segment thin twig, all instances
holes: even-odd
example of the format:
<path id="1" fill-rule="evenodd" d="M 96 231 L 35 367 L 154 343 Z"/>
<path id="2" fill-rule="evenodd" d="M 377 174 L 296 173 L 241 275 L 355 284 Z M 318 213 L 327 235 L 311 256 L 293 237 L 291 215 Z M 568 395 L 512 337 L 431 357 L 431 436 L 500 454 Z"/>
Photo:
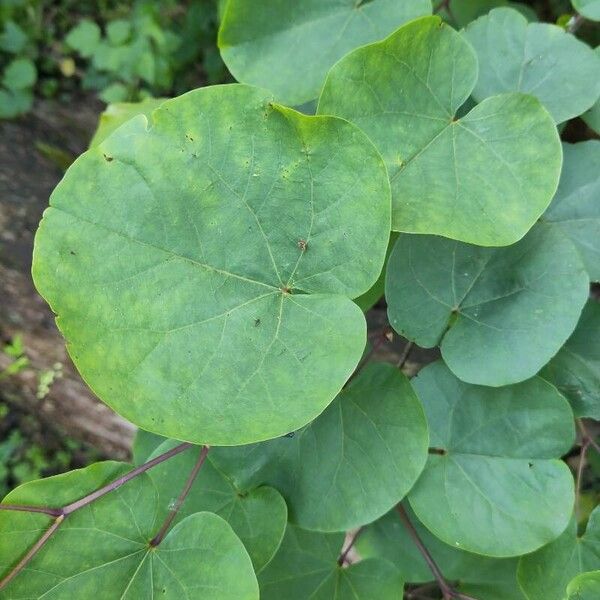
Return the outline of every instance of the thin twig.
<path id="1" fill-rule="evenodd" d="M 408 358 L 415 344 L 411 341 L 409 341 L 406 345 L 398 361 L 397 366 L 398 369 L 402 369 Z"/>
<path id="2" fill-rule="evenodd" d="M 182 443 L 152 460 L 136 468 L 114 481 L 70 504 L 62 508 L 62 513 L 66 516 L 93 502 L 103 496 L 115 490 L 132 479 L 145 472 L 155 466 L 165 461 L 191 447 L 191 443 Z"/>
<path id="3" fill-rule="evenodd" d="M 59 515 L 48 529 L 36 542 L 16 565 L 9 572 L 5 577 L 0 580 L 0 591 L 6 587 L 25 567 L 46 543 L 59 527 L 65 519 L 65 515 Z"/>
<path id="4" fill-rule="evenodd" d="M 582 437 L 582 445 L 585 441 L 589 441 L 589 444 L 600 454 L 600 445 L 596 442 L 591 434 L 587 430 L 584 424 L 582 419 L 576 419 L 576 422 L 580 430 Z"/>
<path id="5" fill-rule="evenodd" d="M 364 527 L 360 527 L 354 534 L 345 550 L 342 551 L 337 561 L 339 566 L 341 566 L 345 563 L 349 553 L 353 547 L 357 539 L 364 529 Z"/>
<path id="6" fill-rule="evenodd" d="M 184 487 L 172 508 L 170 510 L 168 515 L 163 524 L 158 532 L 150 542 L 150 546 L 155 547 L 161 543 L 179 510 L 183 504 L 192 487 L 195 480 L 207 456 L 210 446 L 202 446 L 198 459 L 189 475 Z"/>
<path id="7" fill-rule="evenodd" d="M 63 514 L 61 509 L 24 505 L 0 504 L 0 510 L 13 511 L 36 513 L 42 513 L 55 518 Z"/>
<path id="8" fill-rule="evenodd" d="M 445 600 L 459 599 L 460 600 L 476 600 L 466 595 L 457 592 L 449 585 L 435 561 L 421 539 L 402 504 L 398 504 L 396 508 L 399 514 L 401 520 L 406 529 L 431 571 L 442 593 Z"/>

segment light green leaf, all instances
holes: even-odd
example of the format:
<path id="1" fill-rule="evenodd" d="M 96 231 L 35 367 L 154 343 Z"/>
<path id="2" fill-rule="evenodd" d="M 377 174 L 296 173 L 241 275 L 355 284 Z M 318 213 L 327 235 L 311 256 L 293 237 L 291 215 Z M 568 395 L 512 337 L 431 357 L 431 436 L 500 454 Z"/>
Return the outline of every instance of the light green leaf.
<path id="1" fill-rule="evenodd" d="M 591 109 L 582 115 L 582 118 L 591 129 L 600 134 L 600 99 L 598 99 Z M 595 53 L 598 58 L 600 58 L 600 46 L 595 48 Z"/>
<path id="2" fill-rule="evenodd" d="M 11 20 L 6 20 L 4 23 L 2 33 L 0 33 L 0 49 L 10 53 L 17 54 L 21 53 L 25 48 L 28 42 L 28 36 L 18 24 Z"/>
<path id="3" fill-rule="evenodd" d="M 474 97 L 480 101 L 495 94 L 518 91 L 535 95 L 546 107 L 558 124 L 583 113 L 593 105 L 600 94 L 600 60 L 588 46 L 560 27 L 546 23 L 529 23 L 519 12 L 509 8 L 497 8 L 468 26 L 463 34 L 476 49 L 479 60 L 479 78 L 473 92 Z"/>
<path id="4" fill-rule="evenodd" d="M 554 358 L 545 366 L 540 375 L 558 388 L 570 402 L 576 417 L 589 417 L 600 421 L 600 304 L 593 300 L 589 300 L 583 311 L 577 327 L 572 335 Z"/>
<path id="5" fill-rule="evenodd" d="M 550 116 L 535 98 L 517 93 L 489 98 L 458 119 L 457 112 L 470 96 L 477 79 L 477 58 L 469 43 L 437 17 L 425 17 L 404 26 L 385 40 L 356 50 L 337 63 L 329 73 L 319 102 L 318 113 L 338 115 L 355 123 L 367 133 L 379 148 L 387 164 L 392 186 L 392 229 L 405 232 L 437 234 L 485 246 L 511 245 L 523 236 L 549 204 L 558 183 L 561 161 L 559 138 Z"/>
<path id="6" fill-rule="evenodd" d="M 451 0 L 450 4 L 452 16 L 459 27 L 463 27 L 477 18 L 488 13 L 492 9 L 504 6 L 512 7 L 520 12 L 530 20 L 533 21 L 537 20 L 537 16 L 534 10 L 525 4 L 517 2 L 511 2 L 508 0 Z"/>
<path id="7" fill-rule="evenodd" d="M 407 498 L 420 521 L 435 535 L 448 544 L 468 551 L 495 557 L 509 557 L 531 552 L 558 537 L 567 526 L 572 512 L 574 499 L 573 480 L 569 468 L 557 458 L 569 450 L 574 440 L 573 414 L 568 404 L 555 388 L 539 377 L 520 384 L 496 389 L 466 384 L 457 379 L 442 362 L 438 361 L 422 370 L 413 382 L 425 408 L 431 433 L 431 446 L 439 452 L 430 454 L 427 466 Z"/>
<path id="8" fill-rule="evenodd" d="M 567 587 L 567 591 L 566 600 L 597 600 L 600 595 L 600 570 L 589 572 L 579 575 L 572 580 Z"/>
<path id="9" fill-rule="evenodd" d="M 129 39 L 131 32 L 131 24 L 129 21 L 121 19 L 117 19 L 108 23 L 106 30 L 108 41 L 115 46 L 124 44 Z"/>
<path id="10" fill-rule="evenodd" d="M 78 52 L 81 56 L 87 58 L 92 56 L 100 41 L 101 35 L 101 31 L 98 25 L 94 22 L 87 19 L 83 19 L 72 29 L 70 30 L 65 39 L 67 45 Z"/>
<path id="11" fill-rule="evenodd" d="M 243 543 L 252 560 L 255 572 L 259 572 L 271 559 L 280 545 L 286 528 L 287 518 L 287 508 L 284 500 L 277 490 L 269 487 L 237 487 L 230 476 L 214 467 L 209 453 L 189 493 L 174 522 L 177 523 L 188 515 L 204 511 L 215 513 L 226 520 Z M 183 487 L 198 458 L 200 448 L 192 448 L 153 468 L 148 472 L 157 489 L 159 498 L 159 520 L 167 517 L 171 505 Z M 174 442 L 166 441 L 157 447 L 149 459 L 168 451 L 173 447 Z"/>
<path id="12" fill-rule="evenodd" d="M 259 575 L 261 600 L 349 600 L 397 600 L 403 596 L 403 580 L 396 568 L 391 563 L 378 559 L 368 559 L 342 569 L 336 562 L 342 551 L 344 534 L 326 534 L 306 531 L 289 524 L 279 551 L 269 565 Z"/>
<path id="13" fill-rule="evenodd" d="M 550 206 L 541 219 L 546 222 L 556 223 L 571 240 L 579 251 L 592 281 L 600 281 L 600 140 L 590 140 L 584 142 L 563 145 L 564 163 L 558 190 Z"/>
<path id="14" fill-rule="evenodd" d="M 100 99 L 105 102 L 109 104 L 114 103 L 120 103 L 127 99 L 129 95 L 129 90 L 124 84 L 116 82 L 118 83 L 113 83 L 102 90 L 99 95 Z"/>
<path id="15" fill-rule="evenodd" d="M 583 572 L 600 569 L 600 506 L 591 513 L 584 536 L 577 536 L 577 523 L 573 518 L 566 530 L 554 541 L 534 553 L 522 557 L 519 562 L 518 573 L 519 582 L 528 600 L 563 600 L 566 587 L 573 578 Z"/>
<path id="16" fill-rule="evenodd" d="M 147 475 L 141 475 L 118 489 L 68 516 L 50 539 L 27 566 L 9 585 L 6 598 L 13 600 L 36 598 L 63 600 L 67 598 L 118 598 L 135 600 L 157 596 L 167 599 L 179 600 L 184 597 L 194 597 L 201 588 L 203 600 L 258 600 L 258 588 L 250 559 L 242 544 L 224 520 L 210 513 L 198 513 L 187 518 L 171 529 L 158 547 L 153 548 L 148 545 L 160 527 L 157 493 Z M 88 468 L 22 485 L 7 496 L 3 502 L 40 506 L 60 506 L 74 501 L 115 479 L 129 469 L 127 464 L 107 462 L 92 465 Z M 50 525 L 53 519 L 43 514 L 7 511 L 0 511 L 0 574 L 5 575 Z"/>
<path id="17" fill-rule="evenodd" d="M 283 494 L 289 506 L 291 521 L 306 529 L 325 531 L 341 531 L 375 520 L 402 499 L 417 479 L 426 461 L 428 444 L 427 426 L 422 408 L 407 378 L 392 366 L 380 363 L 369 365 L 314 422 L 292 436 L 238 449 L 218 449 L 210 457 L 221 470 L 230 473 L 238 487 L 262 483 L 273 486 Z"/>
<path id="18" fill-rule="evenodd" d="M 481 600 L 523 600 L 524 596 L 518 587 L 516 575 L 518 560 L 513 558 L 505 559 L 490 558 L 454 548 L 442 542 L 427 530 L 407 507 L 410 518 L 424 544 L 447 580 L 453 582 L 455 590 Z M 403 578 L 407 582 L 418 584 L 434 581 L 432 573 L 398 516 L 395 510 L 365 528 L 356 542 L 357 552 L 364 558 L 384 558 L 394 563 L 401 573 Z"/>
<path id="19" fill-rule="evenodd" d="M 596 21 L 600 21 L 600 0 L 572 0 L 572 3 L 575 9 L 583 16 L 588 19 Z"/>
<path id="20" fill-rule="evenodd" d="M 364 293 L 377 279 L 384 261 L 390 229 L 389 186 L 382 159 L 364 134 L 350 124 L 336 118 L 308 117 L 274 103 L 264 91 L 239 84 L 200 89 L 164 103 L 153 113 L 153 126 L 147 131 L 145 117 L 138 115 L 97 147 L 89 150 L 74 163 L 54 192 L 35 240 L 33 273 L 37 288 L 52 306 L 77 368 L 97 395 L 119 413 L 142 428 L 169 437 L 214 445 L 251 443 L 291 432 L 315 418 L 335 397 L 360 360 L 365 344 L 365 321 L 361 310 L 350 299 Z"/>
<path id="21" fill-rule="evenodd" d="M 359 46 L 385 37 L 401 24 L 420 16 L 431 13 L 431 2 L 426 0 L 306 0 L 291 3 L 284 0 L 229 0 L 219 33 L 219 46 L 224 61 L 235 78 L 241 82 L 257 85 L 270 89 L 278 100 L 294 106 L 317 98 L 328 69 L 345 54 Z"/>
<path id="22" fill-rule="evenodd" d="M 29 111 L 33 104 L 33 95 L 31 90 L 12 90 L 0 88 L 0 118 L 7 119 L 13 118 Z"/>
<path id="23" fill-rule="evenodd" d="M 161 105 L 167 98 L 155 98 L 149 97 L 140 102 L 134 103 L 120 103 L 110 104 L 101 114 L 97 128 L 89 145 L 90 148 L 97 146 L 124 123 L 135 116 L 143 113 L 151 124 L 152 121 L 151 116 L 153 111 Z"/>
<path id="24" fill-rule="evenodd" d="M 4 71 L 2 80 L 2 84 L 10 90 L 18 91 L 30 88 L 34 85 L 37 79 L 37 70 L 33 61 L 27 58 L 16 58 L 7 65 Z"/>
<path id="25" fill-rule="evenodd" d="M 162 436 L 142 430 L 138 430 L 134 439 L 132 449 L 133 461 L 135 465 L 140 465 L 147 461 L 157 447 L 161 445 L 167 439 Z"/>
<path id="26" fill-rule="evenodd" d="M 401 235 L 388 261 L 386 285 L 389 321 L 397 332 L 424 347 L 440 346 L 444 359 L 452 371 L 464 381 L 483 385 L 500 386 L 522 381 L 536 374 L 558 351 L 574 330 L 588 295 L 589 281 L 577 251 L 571 242 L 555 227 L 541 224 L 534 227 L 523 240 L 508 248 L 483 248 L 430 236 Z"/>

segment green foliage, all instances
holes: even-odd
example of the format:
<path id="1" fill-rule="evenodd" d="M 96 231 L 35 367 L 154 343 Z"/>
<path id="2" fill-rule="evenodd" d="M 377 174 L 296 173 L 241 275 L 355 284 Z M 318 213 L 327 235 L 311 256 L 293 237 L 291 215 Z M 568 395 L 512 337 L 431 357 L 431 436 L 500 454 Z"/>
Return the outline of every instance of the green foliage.
<path id="1" fill-rule="evenodd" d="M 486 246 L 508 245 L 520 239 L 549 204 L 557 185 L 561 162 L 558 136 L 549 115 L 533 97 L 515 93 L 488 98 L 459 119 L 456 112 L 467 100 L 477 80 L 477 57 L 468 42 L 437 17 L 427 17 L 412 22 L 383 41 L 355 50 L 336 64 L 328 75 L 319 101 L 318 114 L 333 114 L 347 119 L 361 127 L 376 144 L 386 161 L 392 188 L 392 229 L 399 231 L 436 234 Z"/>
<path id="2" fill-rule="evenodd" d="M 582 15 L 587 18 L 596 21 L 600 21 L 600 0 L 572 0 L 574 8 Z"/>
<path id="3" fill-rule="evenodd" d="M 141 428 L 133 448 L 135 467 L 106 462 L 16 488 L 0 507 L 0 598 L 77 597 L 167 598 L 373 600 L 402 599 L 561 600 L 598 597 L 598 425 L 580 417 L 600 419 L 600 315 L 595 282 L 600 279 L 599 146 L 586 127 L 598 106 L 600 60 L 584 42 L 595 36 L 566 3 L 453 0 L 436 4 L 441 16 L 427 16 L 429 3 L 348 0 L 304 2 L 231 0 L 222 10 L 221 51 L 240 84 L 203 88 L 174 99 L 115 104 L 105 112 L 89 150 L 73 163 L 52 196 L 34 242 L 34 283 L 53 309 L 74 364 L 98 397 Z M 176 39 L 193 36 L 197 3 L 165 29 L 162 19 L 172 5 L 135 2 L 135 10 L 98 21 L 83 10 L 67 37 L 73 53 L 63 70 L 87 68 L 88 83 L 109 99 L 145 97 L 148 92 L 178 89 L 178 66 L 196 60 Z M 415 360 L 389 352 L 390 325 L 415 347 Z M 6 80 L 30 90 L 32 71 L 19 62 Z M 23 48 L 23 37 L 10 25 L 0 41 L 7 48 Z M 312 113 L 318 95 L 317 116 L 308 116 L 275 102 L 282 99 Z"/>

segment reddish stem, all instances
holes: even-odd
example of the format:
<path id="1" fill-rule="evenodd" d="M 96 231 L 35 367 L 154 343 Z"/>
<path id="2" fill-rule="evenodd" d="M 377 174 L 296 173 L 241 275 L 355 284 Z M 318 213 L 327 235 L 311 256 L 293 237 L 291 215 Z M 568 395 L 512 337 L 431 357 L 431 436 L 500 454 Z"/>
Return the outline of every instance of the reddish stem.
<path id="1" fill-rule="evenodd" d="M 202 446 L 199 457 L 197 461 L 189 475 L 184 487 L 181 492 L 174 505 L 170 510 L 168 515 L 163 524 L 158 532 L 150 542 L 150 546 L 155 547 L 160 544 L 167 532 L 179 510 L 183 504 L 192 487 L 200 469 L 205 461 L 210 447 L 208 446 Z"/>
<path id="2" fill-rule="evenodd" d="M 0 510 L 15 511 L 36 513 L 40 513 L 45 514 L 49 516 L 56 517 L 62 515 L 62 509 L 43 507 L 24 505 L 0 504 Z"/>

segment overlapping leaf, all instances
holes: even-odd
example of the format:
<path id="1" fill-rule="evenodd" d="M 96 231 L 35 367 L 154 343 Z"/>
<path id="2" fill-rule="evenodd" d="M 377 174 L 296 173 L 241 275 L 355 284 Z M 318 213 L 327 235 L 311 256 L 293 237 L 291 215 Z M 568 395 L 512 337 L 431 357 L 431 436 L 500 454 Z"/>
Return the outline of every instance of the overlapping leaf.
<path id="1" fill-rule="evenodd" d="M 600 282 L 600 140 L 590 140 L 576 144 L 563 144 L 564 160 L 560 183 L 556 195 L 542 219 L 543 221 L 557 224 L 579 250 L 591 280 Z"/>
<path id="2" fill-rule="evenodd" d="M 387 561 L 379 559 L 368 559 L 344 568 L 338 565 L 338 558 L 341 554 L 344 534 L 326 534 L 306 531 L 289 524 L 279 551 L 273 560 L 259 576 L 261 600 L 305 600 L 309 598 L 314 600 L 397 600 L 403 596 L 403 580 L 397 569 Z"/>
<path id="3" fill-rule="evenodd" d="M 600 570 L 580 574 L 572 580 L 567 587 L 565 600 L 596 600 L 600 595 Z"/>
<path id="4" fill-rule="evenodd" d="M 457 112 L 469 97 L 477 81 L 477 57 L 469 43 L 437 17 L 426 17 L 407 24 L 383 41 L 355 50 L 334 66 L 327 77 L 319 102 L 318 113 L 338 115 L 358 124 L 378 146 L 387 164 L 392 187 L 392 228 L 398 231 L 435 234 L 487 246 L 511 245 L 522 237 L 547 207 L 556 189 L 560 172 L 561 158 L 558 136 L 550 116 L 534 97 L 517 93 L 505 94 L 487 99 L 458 119 Z"/>
<path id="5" fill-rule="evenodd" d="M 592 107 L 592 108 L 583 115 L 582 114 L 582 118 L 591 129 L 600 134 L 600 98 Z M 600 45 L 595 50 L 596 55 L 600 60 Z"/>
<path id="6" fill-rule="evenodd" d="M 322 531 L 342 531 L 374 520 L 386 512 L 407 493 L 421 472 L 427 458 L 428 439 L 427 426 L 422 408 L 407 378 L 391 365 L 375 364 L 368 366 L 313 423 L 292 435 L 255 445 L 232 449 L 215 449 L 210 458 L 219 469 L 231 475 L 235 484 L 240 487 L 256 484 L 268 484 L 279 490 L 287 500 L 291 520 L 303 528 Z"/>
<path id="7" fill-rule="evenodd" d="M 545 367 L 539 374 L 553 384 L 564 394 L 571 403 L 575 416 L 580 417 L 590 417 L 600 421 L 600 305 L 595 300 L 590 300 L 584 309 L 577 327 L 572 335 L 554 358 Z"/>
<path id="8" fill-rule="evenodd" d="M 593 105 L 600 95 L 600 60 L 587 45 L 557 26 L 545 23 L 528 23 L 526 18 L 516 10 L 509 8 L 498 8 L 467 26 L 463 33 L 476 50 L 479 61 L 479 77 L 473 92 L 474 97 L 480 101 L 495 94 L 518 91 L 535 95 L 551 113 L 556 123 L 560 123 L 583 113 Z"/>
<path id="9" fill-rule="evenodd" d="M 515 556 L 533 551 L 558 537 L 567 526 L 572 512 L 574 496 L 572 476 L 567 466 L 557 458 L 570 449 L 574 438 L 573 414 L 568 404 L 555 388 L 539 377 L 520 384 L 497 389 L 466 384 L 457 379 L 442 362 L 438 361 L 422 370 L 414 381 L 415 388 L 425 407 L 431 434 L 431 444 L 438 452 L 431 454 L 425 470 L 407 497 L 418 518 L 432 533 L 451 546 L 484 555 L 499 557 Z"/>
<path id="10" fill-rule="evenodd" d="M 470 553 L 445 544 L 435 537 L 419 522 L 408 508 L 407 510 L 420 538 L 447 580 L 453 582 L 456 590 L 479 600 L 523 600 L 524 596 L 518 587 L 516 574 L 518 559 L 496 559 Z M 372 524 L 366 527 L 357 540 L 356 547 L 362 558 L 384 558 L 394 563 L 407 583 L 419 584 L 433 581 L 433 576 L 431 571 L 394 510 Z"/>
<path id="11" fill-rule="evenodd" d="M 275 489 L 264 486 L 256 488 L 237 488 L 229 476 L 214 467 L 209 454 L 174 522 L 176 523 L 187 515 L 205 511 L 214 513 L 226 520 L 243 543 L 251 558 L 256 572 L 260 571 L 272 558 L 280 544 L 286 528 L 287 518 L 287 507 L 282 497 Z M 185 482 L 197 459 L 200 448 L 180 454 L 150 470 L 149 475 L 157 489 L 159 497 L 159 518 L 166 518 L 172 502 L 184 486 Z M 168 451 L 173 443 L 167 440 L 156 449 L 150 458 Z"/>
<path id="12" fill-rule="evenodd" d="M 596 508 L 590 516 L 584 535 L 578 536 L 576 521 L 572 519 L 568 527 L 559 538 L 536 552 L 520 558 L 518 572 L 518 577 L 520 585 L 529 600 L 563 600 L 565 590 L 570 581 L 581 573 L 600 569 L 600 508 Z"/>
<path id="13" fill-rule="evenodd" d="M 284 0 L 229 0 L 219 33 L 219 45 L 223 59 L 234 76 L 239 81 L 271 89 L 278 100 L 295 106 L 317 98 L 328 69 L 348 52 L 359 46 L 385 37 L 400 25 L 414 18 L 431 13 L 431 2 L 427 0 L 319 0 L 305 0 L 291 3 Z"/>
<path id="14" fill-rule="evenodd" d="M 120 598 L 127 600 L 154 597 L 176 600 L 200 595 L 207 600 L 258 600 L 258 587 L 250 559 L 241 542 L 222 518 L 209 513 L 200 513 L 187 517 L 170 531 L 159 546 L 152 548 L 149 544 L 160 526 L 157 493 L 148 476 L 142 475 L 93 503 L 69 515 L 46 544 L 0 596 L 12 600 L 36 598 L 63 600 L 67 598 Z M 6 503 L 42 506 L 60 506 L 74 501 L 123 474 L 129 467 L 120 463 L 107 462 L 94 464 L 85 469 L 22 485 L 4 498 Z M 0 511 L 0 574 L 5 575 L 50 526 L 52 519 L 44 514 Z"/>
<path id="15" fill-rule="evenodd" d="M 600 0 L 572 0 L 573 5 L 576 10 L 582 15 L 586 18 L 591 20 L 600 21 Z"/>
<path id="16" fill-rule="evenodd" d="M 574 330 L 588 295 L 588 278 L 578 253 L 572 243 L 554 226 L 537 225 L 521 241 L 508 248 L 483 248 L 436 237 L 401 235 L 388 261 L 386 283 L 389 321 L 396 331 L 424 347 L 440 346 L 445 361 L 457 376 L 467 382 L 495 386 L 507 385 L 532 377 L 553 357 Z"/>
<path id="17" fill-rule="evenodd" d="M 350 299 L 364 293 L 377 279 L 384 261 L 389 234 L 389 184 L 383 162 L 373 145 L 357 128 L 338 119 L 306 116 L 272 103 L 266 92 L 240 84 L 200 89 L 162 104 L 153 114 L 153 127 L 146 129 L 144 116 L 136 117 L 77 160 L 56 189 L 36 237 L 33 272 L 37 288 L 54 309 L 76 366 L 95 393 L 116 411 L 143 428 L 174 438 L 216 445 L 248 443 L 277 436 L 301 427 L 319 414 L 336 395 L 360 359 L 365 344 L 365 322 L 361 311 Z"/>

